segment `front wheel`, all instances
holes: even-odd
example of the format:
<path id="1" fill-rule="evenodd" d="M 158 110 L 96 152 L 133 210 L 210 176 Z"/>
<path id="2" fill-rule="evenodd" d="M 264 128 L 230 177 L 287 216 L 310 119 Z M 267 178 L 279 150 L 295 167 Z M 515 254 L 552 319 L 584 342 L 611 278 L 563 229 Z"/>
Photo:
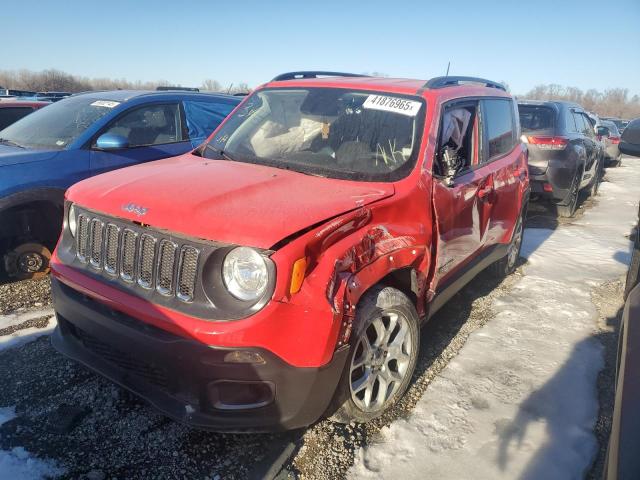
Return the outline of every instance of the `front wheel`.
<path id="1" fill-rule="evenodd" d="M 16 280 L 38 279 L 47 275 L 49 271 L 49 263 L 51 256 L 50 250 L 44 245 L 37 243 L 23 243 L 10 252 L 5 257 L 5 270 L 9 277 Z"/>
<path id="2" fill-rule="evenodd" d="M 408 386 L 415 368 L 419 347 L 419 335 L 418 316 L 413 304 L 405 294 L 395 288 L 379 286 L 366 293 L 358 305 L 356 315 L 355 328 L 350 355 L 339 383 L 332 403 L 334 412 L 331 419 L 339 423 L 366 422 L 380 416 L 392 406 L 404 393 Z"/>

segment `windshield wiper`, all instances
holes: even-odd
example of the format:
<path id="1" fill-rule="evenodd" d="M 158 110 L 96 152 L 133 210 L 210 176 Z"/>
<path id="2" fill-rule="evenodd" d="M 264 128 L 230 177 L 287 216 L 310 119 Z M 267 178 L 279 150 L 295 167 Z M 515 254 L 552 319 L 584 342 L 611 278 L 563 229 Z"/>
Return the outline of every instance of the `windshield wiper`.
<path id="1" fill-rule="evenodd" d="M 8 139 L 0 138 L 0 144 L 4 144 L 13 146 L 24 149 L 25 147 L 19 144 Z"/>
<path id="2" fill-rule="evenodd" d="M 231 157 L 228 153 L 223 150 L 220 150 L 213 147 L 209 144 L 205 145 L 205 149 L 209 149 L 213 151 L 215 154 L 219 155 L 224 159 L 228 160 L 229 161 L 236 161 L 235 159 Z"/>

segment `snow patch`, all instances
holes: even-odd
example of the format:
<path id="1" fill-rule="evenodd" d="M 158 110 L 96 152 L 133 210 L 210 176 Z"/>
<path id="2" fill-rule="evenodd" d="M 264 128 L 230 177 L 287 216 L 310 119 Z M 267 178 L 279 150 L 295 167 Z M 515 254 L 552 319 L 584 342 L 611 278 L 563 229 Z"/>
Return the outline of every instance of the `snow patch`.
<path id="1" fill-rule="evenodd" d="M 0 478 L 6 479 L 25 480 L 35 480 L 52 478 L 60 476 L 66 471 L 58 466 L 56 462 L 34 458 L 22 447 L 15 447 L 8 451 L 4 450 L 0 450 Z M 0 425 L 1 425 L 15 418 L 15 407 L 2 407 L 0 410 Z"/>
<path id="2" fill-rule="evenodd" d="M 53 308 L 48 308 L 46 309 L 32 310 L 25 312 L 18 312 L 6 315 L 0 316 L 0 330 L 7 328 L 12 326 L 19 325 L 29 320 L 46 316 L 50 316 L 54 314 Z"/>
<path id="3" fill-rule="evenodd" d="M 57 320 L 54 314 L 49 319 L 46 327 L 40 328 L 32 327 L 18 330 L 8 335 L 0 336 L 0 352 L 9 348 L 14 348 L 35 340 L 41 336 L 50 334 L 57 324 Z"/>
<path id="4" fill-rule="evenodd" d="M 526 229 L 521 253 L 528 261 L 524 268 L 525 275 L 513 288 L 509 294 L 493 302 L 494 318 L 470 336 L 464 347 L 431 384 L 411 415 L 382 429 L 376 442 L 357 451 L 355 463 L 348 473 L 349 478 L 448 479 L 470 478 L 479 479 L 555 479 L 582 478 L 590 466 L 598 446 L 593 430 L 598 413 L 597 376 L 603 365 L 602 346 L 595 336 L 597 312 L 591 301 L 590 289 L 606 281 L 621 277 L 626 272 L 631 246 L 627 236 L 637 217 L 638 186 L 640 182 L 640 162 L 629 161 L 622 168 L 610 169 L 592 208 L 580 219 L 554 229 Z"/>

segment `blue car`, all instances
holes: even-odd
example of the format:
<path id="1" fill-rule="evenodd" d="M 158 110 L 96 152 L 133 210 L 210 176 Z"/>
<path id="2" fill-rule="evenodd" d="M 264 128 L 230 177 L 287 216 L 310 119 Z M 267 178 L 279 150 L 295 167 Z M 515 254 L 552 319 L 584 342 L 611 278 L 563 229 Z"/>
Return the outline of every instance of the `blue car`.
<path id="1" fill-rule="evenodd" d="M 143 91 L 108 91 L 75 95 L 41 109 L 0 131 L 0 277 L 19 279 L 37 278 L 48 273 L 48 260 L 57 240 L 62 225 L 64 192 L 71 185 L 88 177 L 135 164 L 183 154 L 201 144 L 242 99 L 230 95 L 197 93 L 180 91 L 151 92 Z"/>

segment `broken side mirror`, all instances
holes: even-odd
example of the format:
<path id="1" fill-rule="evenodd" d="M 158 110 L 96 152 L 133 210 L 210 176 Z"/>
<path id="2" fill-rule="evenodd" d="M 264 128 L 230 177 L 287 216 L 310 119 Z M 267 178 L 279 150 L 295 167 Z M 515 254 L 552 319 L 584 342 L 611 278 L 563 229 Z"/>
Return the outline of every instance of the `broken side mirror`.
<path id="1" fill-rule="evenodd" d="M 636 157 L 640 157 L 640 118 L 638 118 L 633 120 L 627 125 L 622 134 L 619 145 L 620 152 L 624 154 Z"/>

